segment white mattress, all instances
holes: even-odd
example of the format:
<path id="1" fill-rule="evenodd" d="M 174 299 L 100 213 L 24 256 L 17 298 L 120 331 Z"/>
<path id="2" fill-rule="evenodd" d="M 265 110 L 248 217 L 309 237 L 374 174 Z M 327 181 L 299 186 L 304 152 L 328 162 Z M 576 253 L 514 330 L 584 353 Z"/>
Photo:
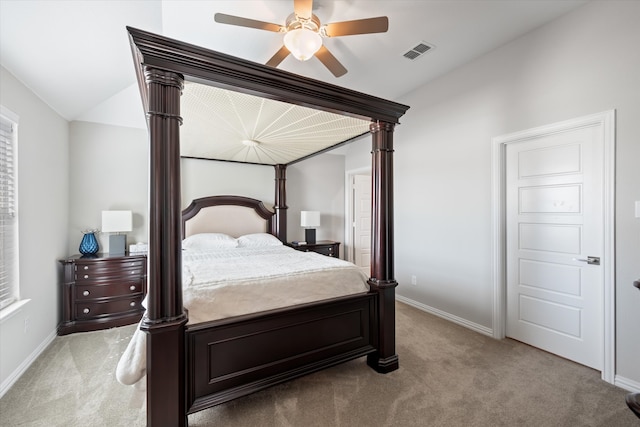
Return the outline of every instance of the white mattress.
<path id="1" fill-rule="evenodd" d="M 183 251 L 183 303 L 189 314 L 189 324 L 197 323 L 317 301 L 336 297 L 368 292 L 367 276 L 352 263 L 311 252 L 303 252 L 281 245 L 255 248 L 235 248 L 205 252 Z M 116 375 L 121 383 L 130 385 L 139 382 L 146 374 L 146 355 L 145 334 L 138 329 L 118 364 Z"/>

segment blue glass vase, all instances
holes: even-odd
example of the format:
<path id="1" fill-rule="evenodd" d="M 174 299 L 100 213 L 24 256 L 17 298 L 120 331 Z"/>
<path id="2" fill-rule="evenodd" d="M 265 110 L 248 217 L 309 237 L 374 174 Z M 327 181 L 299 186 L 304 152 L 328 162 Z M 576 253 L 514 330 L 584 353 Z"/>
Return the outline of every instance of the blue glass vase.
<path id="1" fill-rule="evenodd" d="M 97 240 L 93 231 L 83 232 L 84 234 L 79 247 L 79 252 L 84 255 L 90 254 L 94 254 L 98 252 L 99 248 Z"/>

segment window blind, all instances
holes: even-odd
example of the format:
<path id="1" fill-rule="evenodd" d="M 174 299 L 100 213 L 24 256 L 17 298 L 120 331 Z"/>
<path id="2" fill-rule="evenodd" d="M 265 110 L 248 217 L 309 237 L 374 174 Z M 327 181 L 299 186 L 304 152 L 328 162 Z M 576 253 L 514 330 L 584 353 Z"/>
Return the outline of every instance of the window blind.
<path id="1" fill-rule="evenodd" d="M 3 115 L 0 115 L 0 310 L 16 301 L 18 296 L 17 269 L 18 254 L 17 247 L 17 223 L 16 200 L 16 182 L 15 155 L 16 123 Z"/>

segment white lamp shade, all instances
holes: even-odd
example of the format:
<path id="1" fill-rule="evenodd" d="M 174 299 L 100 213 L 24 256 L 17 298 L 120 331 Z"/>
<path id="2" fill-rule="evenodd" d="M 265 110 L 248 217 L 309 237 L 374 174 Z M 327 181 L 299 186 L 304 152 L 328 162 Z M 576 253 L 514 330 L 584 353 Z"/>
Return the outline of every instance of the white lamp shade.
<path id="1" fill-rule="evenodd" d="M 301 28 L 293 30 L 287 32 L 284 37 L 284 44 L 295 58 L 301 61 L 305 61 L 309 59 L 319 50 L 322 45 L 322 38 L 318 33 L 305 28 Z"/>
<path id="2" fill-rule="evenodd" d="M 102 211 L 102 232 L 125 232 L 132 231 L 132 211 Z"/>
<path id="3" fill-rule="evenodd" d="M 320 212 L 316 211 L 301 211 L 301 227 L 306 228 L 316 228 L 320 226 Z"/>

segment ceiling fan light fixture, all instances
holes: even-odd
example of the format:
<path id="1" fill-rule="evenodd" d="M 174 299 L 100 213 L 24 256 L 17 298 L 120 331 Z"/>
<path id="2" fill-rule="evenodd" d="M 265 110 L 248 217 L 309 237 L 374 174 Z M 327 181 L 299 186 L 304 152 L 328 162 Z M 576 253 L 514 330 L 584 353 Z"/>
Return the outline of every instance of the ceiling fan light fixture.
<path id="1" fill-rule="evenodd" d="M 331 52 L 323 45 L 322 38 L 363 34 L 382 33 L 388 31 L 389 24 L 388 17 L 384 16 L 331 23 L 322 25 L 320 19 L 312 12 L 313 0 L 294 0 L 294 11 L 285 19 L 285 25 L 281 25 L 219 13 L 214 14 L 215 21 L 220 23 L 264 30 L 284 34 L 283 46 L 264 64 L 271 67 L 276 67 L 291 54 L 299 61 L 306 61 L 314 56 L 336 77 L 340 77 L 348 71 Z"/>
<path id="2" fill-rule="evenodd" d="M 295 58 L 301 61 L 305 61 L 309 59 L 319 50 L 322 45 L 322 39 L 318 32 L 315 32 L 306 28 L 300 28 L 296 29 L 290 30 L 284 35 L 284 44 Z"/>

